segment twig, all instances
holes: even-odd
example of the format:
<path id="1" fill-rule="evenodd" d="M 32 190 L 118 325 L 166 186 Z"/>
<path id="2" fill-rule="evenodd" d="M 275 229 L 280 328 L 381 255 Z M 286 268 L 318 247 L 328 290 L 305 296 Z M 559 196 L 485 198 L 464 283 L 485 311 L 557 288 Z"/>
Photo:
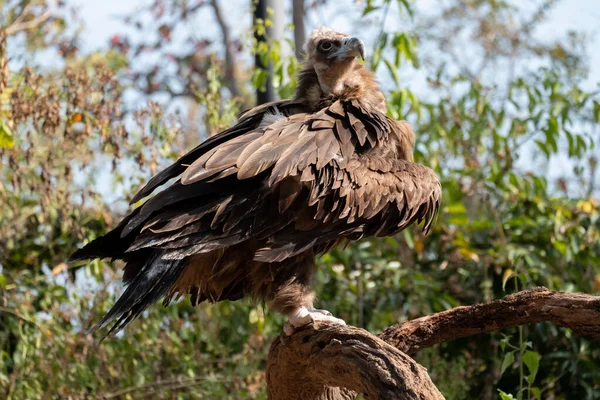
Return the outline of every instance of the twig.
<path id="1" fill-rule="evenodd" d="M 14 34 L 20 31 L 26 30 L 34 28 L 49 19 L 53 15 L 49 12 L 44 12 L 38 16 L 26 22 L 17 23 L 17 22 L 22 15 L 12 24 L 5 29 L 6 35 L 9 36 Z"/>
<path id="2" fill-rule="evenodd" d="M 18 24 L 22 23 L 25 18 L 29 13 L 34 4 L 32 1 L 25 6 L 19 16 L 14 20 L 12 24 Z"/>
<path id="3" fill-rule="evenodd" d="M 104 399 L 108 399 L 117 398 L 123 395 L 139 391 L 154 390 L 160 387 L 166 387 L 170 389 L 178 389 L 196 385 L 208 380 L 204 377 L 200 377 L 185 379 L 179 377 L 173 379 L 147 383 L 142 385 L 132 386 L 123 388 L 107 393 L 102 394 L 100 397 Z M 219 380 L 223 382 L 232 380 Z"/>
<path id="4" fill-rule="evenodd" d="M 36 327 L 41 331 L 44 332 L 41 326 L 39 325 L 34 321 L 28 318 L 23 316 L 19 313 L 13 309 L 8 308 L 4 307 L 0 307 L 0 312 L 4 312 L 5 313 L 10 314 L 21 320 L 30 324 Z"/>

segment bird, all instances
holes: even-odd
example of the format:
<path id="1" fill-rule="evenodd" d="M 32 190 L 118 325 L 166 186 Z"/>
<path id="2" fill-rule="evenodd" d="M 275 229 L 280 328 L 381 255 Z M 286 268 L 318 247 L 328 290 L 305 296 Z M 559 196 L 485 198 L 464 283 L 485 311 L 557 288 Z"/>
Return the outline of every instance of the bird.
<path id="1" fill-rule="evenodd" d="M 442 189 L 436 173 L 428 167 L 415 163 L 413 158 L 414 134 L 409 123 L 388 117 L 386 102 L 375 75 L 365 64 L 365 45 L 361 39 L 327 28 L 319 28 L 312 32 L 304 46 L 305 59 L 298 73 L 296 92 L 292 98 L 261 104 L 241 114 L 236 124 L 206 140 L 150 179 L 132 199 L 130 205 L 148 199 L 126 216 L 112 231 L 90 242 L 70 256 L 69 262 L 97 259 L 122 260 L 125 264 L 122 278 L 127 287 L 112 307 L 90 332 L 111 326 L 106 335 L 113 334 L 126 326 L 147 308 L 162 299 L 165 306 L 187 294 L 192 304 L 249 298 L 287 317 L 286 328 L 291 332 L 316 321 L 344 325 L 345 321 L 315 307 L 315 294 L 311 288 L 317 257 L 337 246 L 367 237 L 392 236 L 414 223 L 422 223 L 425 233 L 429 231 L 439 211 Z M 152 196 L 156 189 L 174 179 L 173 183 Z"/>

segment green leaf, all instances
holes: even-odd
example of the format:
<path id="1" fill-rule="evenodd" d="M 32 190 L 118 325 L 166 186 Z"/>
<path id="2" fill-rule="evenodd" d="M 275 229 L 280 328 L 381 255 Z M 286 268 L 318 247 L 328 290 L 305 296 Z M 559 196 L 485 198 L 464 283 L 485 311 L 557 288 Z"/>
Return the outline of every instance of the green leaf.
<path id="1" fill-rule="evenodd" d="M 413 13 L 412 7 L 408 0 L 398 0 L 399 8 L 402 9 L 402 6 L 409 15 L 412 18 L 414 14 Z"/>
<path id="2" fill-rule="evenodd" d="M 396 85 L 399 85 L 399 78 L 397 73 L 397 69 L 391 62 L 386 59 L 384 59 L 384 62 L 388 70 Z"/>
<path id="3" fill-rule="evenodd" d="M 508 394 L 499 389 L 498 390 L 498 391 L 502 400 L 515 400 L 515 398 L 512 394 Z"/>
<path id="4" fill-rule="evenodd" d="M 453 214 L 466 214 L 466 208 L 463 202 L 456 202 L 447 206 L 447 209 L 448 213 Z"/>
<path id="5" fill-rule="evenodd" d="M 565 255 L 567 250 L 567 244 L 563 241 L 557 240 L 554 242 L 554 246 L 558 252 L 559 251 L 562 255 Z"/>
<path id="6" fill-rule="evenodd" d="M 414 240 L 412 235 L 408 230 L 404 230 L 402 233 L 410 249 L 413 249 L 414 247 Z"/>
<path id="7" fill-rule="evenodd" d="M 399 33 L 394 36 L 394 38 L 392 44 L 395 48 L 396 50 L 394 63 L 397 67 L 400 65 L 401 57 L 402 54 L 406 54 L 407 49 L 406 48 L 407 43 L 406 38 L 404 34 Z"/>
<path id="8" fill-rule="evenodd" d="M 0 288 L 5 287 L 7 283 L 6 277 L 5 276 L 0 274 Z"/>
<path id="9" fill-rule="evenodd" d="M 14 140 L 12 131 L 8 125 L 4 120 L 0 120 L 0 148 L 12 148 L 14 145 Z"/>
<path id="10" fill-rule="evenodd" d="M 268 76 L 268 72 L 263 69 L 256 69 L 254 72 L 252 79 L 252 83 L 254 87 L 263 91 L 265 90 Z"/>
<path id="11" fill-rule="evenodd" d="M 372 57 L 371 58 L 371 68 L 374 72 L 376 70 L 381 58 L 381 49 L 376 49 L 374 52 Z"/>
<path id="12" fill-rule="evenodd" d="M 363 11 L 363 14 L 361 15 L 365 16 L 370 13 L 380 8 L 381 7 L 375 6 L 374 6 L 372 1 L 368 1 Z"/>
<path id="13" fill-rule="evenodd" d="M 523 357 L 523 361 L 527 367 L 530 373 L 527 379 L 530 384 L 534 382 L 539 368 L 539 361 L 540 357 L 538 353 L 534 351 L 526 351 Z"/>
<path id="14" fill-rule="evenodd" d="M 512 351 L 507 353 L 506 352 L 501 368 L 501 374 L 503 374 L 507 368 L 511 366 L 514 362 L 514 351 Z"/>
<path id="15" fill-rule="evenodd" d="M 593 115 L 596 122 L 600 122 L 600 103 L 599 103 L 596 101 L 594 101 L 593 104 Z"/>
<path id="16" fill-rule="evenodd" d="M 504 351 L 507 345 L 509 345 L 510 337 L 508 336 L 504 336 L 501 340 L 499 344 L 502 351 Z"/>

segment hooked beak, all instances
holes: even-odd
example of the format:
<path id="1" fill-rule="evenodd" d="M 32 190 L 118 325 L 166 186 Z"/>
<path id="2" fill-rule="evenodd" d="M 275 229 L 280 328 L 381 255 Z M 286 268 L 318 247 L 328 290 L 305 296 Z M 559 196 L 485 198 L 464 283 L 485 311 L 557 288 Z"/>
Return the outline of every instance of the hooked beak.
<path id="1" fill-rule="evenodd" d="M 347 37 L 342 39 L 342 45 L 339 50 L 332 55 L 332 57 L 341 58 L 351 58 L 359 56 L 364 61 L 366 57 L 365 45 L 361 39 L 354 37 Z"/>

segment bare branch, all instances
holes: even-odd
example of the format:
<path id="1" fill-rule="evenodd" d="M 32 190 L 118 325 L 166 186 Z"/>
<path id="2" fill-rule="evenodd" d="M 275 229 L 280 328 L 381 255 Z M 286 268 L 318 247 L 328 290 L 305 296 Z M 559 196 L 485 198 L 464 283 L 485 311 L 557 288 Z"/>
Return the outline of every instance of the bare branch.
<path id="1" fill-rule="evenodd" d="M 13 35 L 18 32 L 21 31 L 32 29 L 36 27 L 44 22 L 49 19 L 53 15 L 48 11 L 47 11 L 33 18 L 28 21 L 24 21 L 28 15 L 32 15 L 30 13 L 33 3 L 29 3 L 24 8 L 22 13 L 16 18 L 14 22 L 5 28 L 6 35 L 9 36 Z"/>
<path id="2" fill-rule="evenodd" d="M 386 329 L 379 336 L 384 341 L 405 352 L 413 354 L 424 348 L 465 337 L 498 330 L 508 327 L 549 321 L 561 327 L 568 327 L 578 334 L 594 338 L 600 338 L 600 297 L 587 294 L 554 292 L 542 287 L 516 293 L 489 303 L 458 307 L 452 309 L 413 320 Z"/>
<path id="3" fill-rule="evenodd" d="M 225 52 L 225 76 L 226 84 L 233 98 L 234 97 L 239 97 L 239 91 L 235 74 L 235 58 L 232 45 L 230 31 L 228 26 L 223 17 L 219 4 L 217 0 L 211 0 L 211 4 L 214 10 L 215 17 L 222 33 Z"/>
<path id="4" fill-rule="evenodd" d="M 32 1 L 25 6 L 19 16 L 14 20 L 12 24 L 19 24 L 23 22 L 23 21 L 30 12 L 34 4 Z"/>

